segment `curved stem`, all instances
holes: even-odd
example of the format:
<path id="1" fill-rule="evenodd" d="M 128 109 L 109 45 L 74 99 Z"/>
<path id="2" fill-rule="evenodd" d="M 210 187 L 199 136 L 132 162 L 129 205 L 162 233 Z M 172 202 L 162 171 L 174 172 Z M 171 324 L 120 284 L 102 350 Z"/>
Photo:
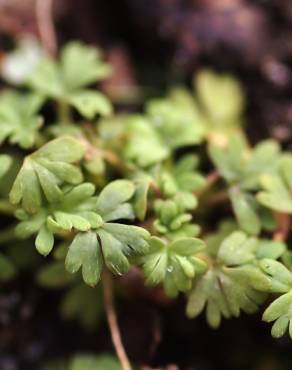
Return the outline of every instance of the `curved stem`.
<path id="1" fill-rule="evenodd" d="M 122 342 L 120 331 L 117 320 L 116 312 L 114 307 L 113 296 L 113 289 L 112 278 L 108 270 L 104 270 L 102 278 L 103 288 L 104 301 L 108 323 L 110 329 L 112 341 L 123 370 L 132 370 L 131 366 Z"/>
<path id="2" fill-rule="evenodd" d="M 36 0 L 36 15 L 38 27 L 41 39 L 44 46 L 50 55 L 54 57 L 57 52 L 57 46 L 55 29 L 53 19 L 53 0 Z"/>

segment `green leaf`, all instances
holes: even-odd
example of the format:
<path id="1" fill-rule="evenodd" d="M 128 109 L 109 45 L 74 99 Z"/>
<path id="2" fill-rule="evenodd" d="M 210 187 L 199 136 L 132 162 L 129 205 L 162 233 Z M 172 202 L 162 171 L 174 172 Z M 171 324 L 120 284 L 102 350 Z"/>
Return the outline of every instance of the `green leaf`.
<path id="1" fill-rule="evenodd" d="M 85 150 L 84 146 L 77 140 L 70 137 L 61 137 L 48 143 L 37 151 L 25 158 L 23 165 L 16 178 L 10 193 L 10 200 L 13 204 L 17 204 L 21 203 L 24 209 L 29 213 L 36 213 L 43 202 L 42 192 L 49 202 L 56 202 L 60 200 L 62 196 L 60 185 L 65 182 L 74 184 L 82 180 L 82 176 L 77 167 L 69 166 L 74 162 L 78 161 L 83 157 Z M 61 164 L 65 164 L 65 171 L 60 170 Z M 78 174 L 77 178 L 72 177 L 73 172 Z M 67 173 L 68 177 L 64 177 Z"/>
<path id="2" fill-rule="evenodd" d="M 102 116 L 109 116 L 112 112 L 112 106 L 109 100 L 101 93 L 96 91 L 86 90 L 82 90 L 81 92 L 77 92 L 69 95 L 68 100 L 71 105 L 76 108 L 79 113 L 89 119 L 93 119 L 98 113 Z"/>
<path id="3" fill-rule="evenodd" d="M 288 293 L 282 295 L 271 303 L 267 309 L 265 311 L 263 315 L 263 320 L 267 322 L 275 321 L 275 320 L 281 316 L 286 314 L 289 310 L 289 309 L 292 305 L 292 292 L 288 292 Z"/>
<path id="4" fill-rule="evenodd" d="M 284 181 L 280 177 L 276 175 L 264 175 L 261 179 L 261 183 L 264 189 L 264 191 L 259 192 L 257 195 L 257 200 L 263 205 L 271 209 L 281 212 L 288 213 L 292 213 L 292 199 L 290 195 L 289 190 L 285 185 Z"/>
<path id="5" fill-rule="evenodd" d="M 129 262 L 127 258 L 124 254 L 125 252 L 125 248 L 122 242 L 115 237 L 111 234 L 103 230 L 99 230 L 98 233 L 100 240 L 102 248 L 104 259 L 107 266 L 113 273 L 120 275 L 124 274 L 128 271 L 130 266 Z"/>
<path id="6" fill-rule="evenodd" d="M 196 208 L 198 202 L 194 193 L 203 189 L 206 185 L 206 179 L 196 170 L 197 162 L 196 156 L 186 155 L 179 160 L 175 165 L 171 165 L 160 173 L 159 176 L 158 185 L 164 197 L 173 199 L 179 205 L 181 209 L 187 210 Z"/>
<path id="7" fill-rule="evenodd" d="M 141 181 L 136 184 L 136 188 L 134 197 L 133 202 L 133 206 L 135 213 L 140 221 L 143 221 L 145 218 L 147 210 L 148 193 L 150 185 L 151 184 L 147 181 Z"/>
<path id="8" fill-rule="evenodd" d="M 227 182 L 231 184 L 235 182 L 239 182 L 242 178 L 244 174 L 248 149 L 246 141 L 242 134 L 236 133 L 231 136 L 222 143 L 211 142 L 208 147 L 209 156 L 216 167 L 220 174 Z"/>
<path id="9" fill-rule="evenodd" d="M 51 251 L 53 247 L 54 243 L 54 237 L 52 232 L 48 229 L 46 225 L 43 225 L 37 235 L 37 237 L 35 243 L 37 249 L 39 253 L 45 256 L 47 256 Z"/>
<path id="10" fill-rule="evenodd" d="M 66 44 L 61 53 L 61 72 L 68 90 L 74 90 L 96 82 L 107 77 L 111 74 L 111 67 L 103 62 L 101 58 L 102 57 L 101 53 L 98 49 L 89 47 L 77 41 Z"/>
<path id="11" fill-rule="evenodd" d="M 261 239 L 260 242 L 256 252 L 257 258 L 260 259 L 266 258 L 271 259 L 277 259 L 283 255 L 287 248 L 287 247 L 284 242 L 270 240 L 266 239 Z"/>
<path id="12" fill-rule="evenodd" d="M 270 280 L 254 266 L 250 265 L 245 265 L 234 268 L 220 267 L 212 267 L 202 276 L 195 280 L 193 288 L 188 298 L 187 311 L 187 315 L 192 318 L 200 314 L 206 305 L 206 317 L 208 322 L 211 327 L 216 328 L 220 325 L 221 317 L 229 318 L 232 316 L 239 317 L 241 309 L 247 313 L 253 313 L 257 311 L 260 304 L 262 304 L 266 296 L 264 293 L 257 291 L 258 287 L 263 287 L 263 279 L 266 287 Z"/>
<path id="13" fill-rule="evenodd" d="M 248 238 L 244 233 L 239 231 L 235 231 L 223 241 L 219 249 L 218 256 L 218 260 L 222 262 L 228 266 L 232 266 L 241 265 L 253 261 L 254 257 L 254 253 L 257 247 L 258 243 L 257 239 L 253 238 Z"/>
<path id="14" fill-rule="evenodd" d="M 133 183 L 127 180 L 117 180 L 108 184 L 101 192 L 98 197 L 97 202 L 97 211 L 103 218 L 106 221 L 114 220 L 124 218 L 128 218 L 133 219 L 134 217 L 133 211 L 130 206 L 130 205 L 126 203 L 133 196 L 135 191 L 135 187 Z"/>
<path id="15" fill-rule="evenodd" d="M 223 129 L 227 127 L 231 124 L 236 125 L 236 118 L 240 117 L 244 107 L 244 99 L 240 85 L 234 78 L 228 75 L 220 75 L 208 70 L 202 70 L 196 76 L 195 84 L 200 101 L 208 114 L 211 118 L 214 126 Z"/>
<path id="16" fill-rule="evenodd" d="M 261 230 L 261 225 L 260 220 L 249 199 L 245 194 L 235 187 L 230 189 L 229 193 L 232 204 L 233 209 L 238 222 L 243 231 L 247 232 L 249 234 L 254 235 L 258 235 Z"/>
<path id="17" fill-rule="evenodd" d="M 194 101 L 186 90 L 177 89 L 169 93 L 168 97 L 164 99 L 153 99 L 147 104 L 146 111 L 150 119 L 150 122 L 156 130 L 164 144 L 169 148 L 177 148 L 190 145 L 194 145 L 200 143 L 205 137 L 206 132 L 205 127 Z"/>
<path id="18" fill-rule="evenodd" d="M 156 285 L 163 282 L 166 294 L 172 297 L 176 296 L 179 291 L 186 291 L 190 289 L 192 280 L 196 274 L 200 274 L 206 271 L 206 263 L 195 256 L 195 254 L 203 250 L 205 246 L 201 240 L 194 238 L 182 238 L 168 244 L 165 240 L 156 237 L 152 237 L 149 242 L 150 248 L 147 254 L 140 259 L 143 266 L 143 270 L 146 278 L 146 283 L 150 285 Z"/>
<path id="19" fill-rule="evenodd" d="M 26 238 L 33 234 L 38 233 L 36 240 L 36 245 L 37 249 L 41 254 L 45 255 L 49 254 L 53 247 L 54 241 L 54 234 L 61 235 L 67 234 L 74 229 L 80 231 L 87 231 L 91 229 L 96 229 L 102 226 L 104 222 L 100 215 L 96 213 L 96 197 L 94 197 L 95 188 L 93 184 L 89 183 L 84 183 L 72 188 L 69 187 L 62 193 L 60 201 L 52 204 L 47 208 L 41 208 L 36 214 L 30 215 L 23 211 L 18 211 L 17 214 L 22 222 L 16 227 L 16 235 L 21 238 Z"/>
<path id="20" fill-rule="evenodd" d="M 164 145 L 156 131 L 144 117 L 136 115 L 137 116 L 132 116 L 128 119 L 126 127 L 127 137 L 128 139 L 124 149 L 124 155 L 126 159 L 135 163 L 140 167 L 148 167 L 163 160 L 169 156 L 169 152 L 168 148 Z"/>
<path id="21" fill-rule="evenodd" d="M 217 274 L 211 269 L 199 279 L 192 290 L 188 298 L 187 311 L 188 317 L 193 318 L 199 315 L 207 305 L 206 316 L 208 323 L 211 327 L 216 328 L 220 325 L 221 320 L 221 316 L 228 318 L 231 316 L 225 296 L 222 292 L 219 282 Z"/>
<path id="22" fill-rule="evenodd" d="M 290 189 L 292 189 L 292 172 L 291 168 L 292 164 L 292 158 L 291 154 L 285 154 L 287 155 L 283 155 L 280 162 L 280 172 L 289 188 Z"/>
<path id="23" fill-rule="evenodd" d="M 3 154 L 1 155 L 0 156 L 0 178 L 4 176 L 11 166 L 12 162 L 12 158 L 10 156 Z"/>
<path id="24" fill-rule="evenodd" d="M 76 273 L 82 266 L 82 275 L 84 280 L 87 284 L 91 286 L 95 286 L 99 280 L 101 272 L 102 266 L 102 259 L 100 247 L 95 233 L 90 231 L 91 232 L 81 233 L 77 234 L 69 247 L 65 262 L 66 269 L 71 273 Z"/>
<path id="25" fill-rule="evenodd" d="M 11 91 L 5 91 L 0 97 L 0 143 L 1 143 L 8 138 L 10 143 L 19 145 L 23 148 L 30 148 L 35 144 L 39 128 L 42 126 L 42 118 L 37 113 L 42 105 L 44 100 L 40 95 L 32 94 L 22 94 Z"/>
<path id="26" fill-rule="evenodd" d="M 48 213 L 44 210 L 39 210 L 41 211 L 36 214 L 35 214 L 30 217 L 25 213 L 24 214 L 25 217 L 22 220 L 16 227 L 15 231 L 17 237 L 23 239 L 27 238 L 36 233 L 37 233 L 44 224 L 46 220 L 47 214 Z M 19 215 L 19 211 L 16 215 L 17 216 Z"/>
<path id="27" fill-rule="evenodd" d="M 66 136 L 61 137 L 49 142 L 33 154 L 33 158 L 39 158 L 46 159 L 50 161 L 55 162 L 73 163 L 81 160 L 85 153 L 85 146 L 78 140 L 72 137 Z"/>
<path id="28" fill-rule="evenodd" d="M 62 50 L 60 61 L 55 61 L 48 57 L 42 58 L 28 79 L 28 84 L 34 89 L 42 95 L 48 98 L 58 100 L 59 103 L 72 105 L 83 115 L 87 118 L 92 119 L 98 112 L 102 115 L 109 115 L 112 110 L 111 104 L 104 95 L 93 90 L 84 90 L 85 86 L 93 83 L 109 75 L 110 71 L 110 67 L 102 62 L 100 53 L 96 49 L 87 47 L 77 42 L 73 42 L 66 45 Z"/>
<path id="29" fill-rule="evenodd" d="M 267 274 L 272 277 L 272 280 L 279 284 L 286 291 L 292 288 L 292 273 L 281 263 L 277 261 L 270 259 L 266 258 L 259 261 L 259 265 L 263 271 Z M 280 292 L 284 292 L 281 288 Z"/>
<path id="30" fill-rule="evenodd" d="M 49 57 L 43 57 L 36 66 L 32 73 L 28 76 L 27 83 L 28 85 L 41 94 L 48 96 L 61 97 L 64 92 L 60 76 L 60 71 L 59 73 L 58 67 L 54 60 Z"/>
<path id="31" fill-rule="evenodd" d="M 109 233 L 123 244 L 123 251 L 126 255 L 143 254 L 148 251 L 148 240 L 150 236 L 149 232 L 145 229 L 137 226 L 130 225 L 126 225 L 115 223 L 105 223 L 102 227 L 105 231 Z"/>
<path id="32" fill-rule="evenodd" d="M 223 272 L 231 278 L 239 283 L 244 286 L 250 287 L 254 289 L 259 291 L 266 292 L 272 291 L 273 285 L 270 278 L 263 273 L 257 266 L 250 264 L 246 264 L 241 266 L 235 267 L 222 267 Z"/>
<path id="33" fill-rule="evenodd" d="M 205 245 L 203 241 L 199 239 L 195 238 L 184 238 L 176 240 L 169 245 L 169 251 L 176 254 L 184 256 L 191 256 L 197 253 L 202 251 L 205 247 Z"/>
<path id="34" fill-rule="evenodd" d="M 275 321 L 274 325 L 273 325 L 271 333 L 273 337 L 278 338 L 284 335 L 289 325 L 289 335 L 292 339 L 292 293 L 291 291 L 287 293 L 282 295 L 271 303 L 265 311 L 263 315 L 263 321 L 270 322 Z"/>
<path id="35" fill-rule="evenodd" d="M 143 270 L 146 277 L 146 283 L 150 285 L 156 285 L 163 281 L 164 277 L 165 278 L 168 261 L 168 256 L 166 250 L 166 244 L 160 239 L 156 237 L 152 237 L 150 241 L 150 249 L 149 251 L 143 260 Z"/>
<path id="36" fill-rule="evenodd" d="M 260 177 L 264 174 L 270 174 L 276 171 L 278 167 L 280 158 L 280 146 L 276 141 L 272 140 L 265 140 L 256 145 L 256 146 L 252 151 L 249 159 L 246 166 L 244 177 L 241 182 L 244 189 L 258 189 L 260 184 Z"/>

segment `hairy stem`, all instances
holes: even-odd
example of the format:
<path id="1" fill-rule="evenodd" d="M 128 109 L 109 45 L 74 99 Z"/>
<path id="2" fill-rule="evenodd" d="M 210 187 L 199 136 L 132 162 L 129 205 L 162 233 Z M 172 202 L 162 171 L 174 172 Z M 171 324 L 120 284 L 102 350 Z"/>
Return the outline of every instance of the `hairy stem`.
<path id="1" fill-rule="evenodd" d="M 110 329 L 112 341 L 115 348 L 116 353 L 122 366 L 123 370 L 132 370 L 131 366 L 122 342 L 119 326 L 118 325 L 116 313 L 113 300 L 113 289 L 112 278 L 108 270 L 104 270 L 102 278 L 103 288 L 104 301 L 105 307 L 108 323 Z"/>
<path id="2" fill-rule="evenodd" d="M 57 55 L 57 45 L 55 29 L 53 19 L 53 0 L 36 0 L 36 15 L 39 32 L 41 40 L 48 53 L 53 57 Z"/>

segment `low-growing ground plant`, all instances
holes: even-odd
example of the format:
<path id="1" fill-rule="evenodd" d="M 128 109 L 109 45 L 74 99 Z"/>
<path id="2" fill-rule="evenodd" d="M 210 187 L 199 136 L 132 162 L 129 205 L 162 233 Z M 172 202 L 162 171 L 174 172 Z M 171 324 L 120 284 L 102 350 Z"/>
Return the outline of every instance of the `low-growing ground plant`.
<path id="1" fill-rule="evenodd" d="M 243 116 L 245 104 L 244 96 L 238 82 L 231 77 L 204 70 L 195 75 L 193 91 L 177 85 L 166 96 L 149 100 L 141 111 L 134 113 L 121 113 L 114 109 L 109 99 L 95 87 L 96 83 L 110 75 L 112 69 L 104 61 L 100 51 L 76 42 L 69 42 L 55 59 L 41 52 L 39 60 L 19 82 L 19 86 L 2 91 L 0 97 L 0 211 L 5 217 L 0 233 L 0 280 L 5 283 L 27 268 L 34 271 L 37 283 L 48 288 L 64 289 L 60 312 L 65 319 L 78 319 L 85 327 L 94 328 L 105 308 L 115 347 L 123 369 L 132 369 L 120 338 L 113 302 L 114 284 L 119 284 L 119 277 L 134 267 L 143 272 L 145 285 L 162 287 L 166 296 L 174 300 L 180 293 L 185 296 L 187 317 L 193 319 L 203 312 L 211 328 L 218 328 L 222 320 L 263 310 L 263 320 L 272 324 L 271 335 L 277 338 L 288 332 L 292 338 L 292 255 L 289 249 L 290 217 L 292 213 L 292 153 L 282 150 L 277 142 L 268 139 L 252 146 L 245 133 Z M 73 361 L 69 369 L 84 369 L 80 358 Z M 43 256 L 43 260 L 35 265 L 34 252 Z"/>

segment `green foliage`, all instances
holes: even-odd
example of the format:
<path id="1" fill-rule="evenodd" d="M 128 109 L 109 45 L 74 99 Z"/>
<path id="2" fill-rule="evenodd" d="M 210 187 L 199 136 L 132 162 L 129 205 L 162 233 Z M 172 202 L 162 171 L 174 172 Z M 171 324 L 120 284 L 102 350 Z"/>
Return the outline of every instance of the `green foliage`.
<path id="1" fill-rule="evenodd" d="M 197 205 L 197 201 L 195 193 L 203 189 L 206 185 L 206 180 L 198 170 L 197 168 L 198 164 L 198 158 L 193 155 L 186 155 L 181 158 L 174 164 L 160 174 L 159 184 L 162 192 L 165 197 L 173 199 L 180 203 L 181 207 L 188 209 L 194 209 Z"/>
<path id="2" fill-rule="evenodd" d="M 167 235 L 169 239 L 174 239 L 180 236 L 197 236 L 200 230 L 199 226 L 191 223 L 192 215 L 189 213 L 184 212 L 185 208 L 185 204 L 183 203 L 176 202 L 170 199 L 164 201 L 162 200 L 157 200 L 155 203 L 155 209 L 157 216 L 154 222 L 154 227 L 157 233 L 164 235 Z"/>
<path id="3" fill-rule="evenodd" d="M 265 174 L 261 176 L 261 183 L 263 190 L 258 193 L 257 198 L 260 203 L 269 208 L 273 210 L 285 213 L 292 214 L 292 199 L 291 195 L 292 185 L 292 155 L 286 155 L 281 158 L 278 168 L 278 171 L 272 174 Z"/>
<path id="4" fill-rule="evenodd" d="M 221 321 L 221 317 L 229 318 L 233 316 L 238 317 L 241 310 L 251 314 L 257 311 L 258 307 L 263 301 L 265 296 L 262 292 L 269 291 L 272 285 L 269 279 L 261 270 L 257 265 L 256 251 L 259 245 L 259 241 L 255 238 L 249 237 L 241 231 L 235 231 L 223 239 L 218 238 L 218 244 L 214 246 L 214 238 L 209 247 L 207 242 L 207 259 L 210 265 L 208 272 L 196 281 L 189 297 L 187 308 L 187 315 L 190 317 L 196 317 L 206 307 L 206 317 L 209 324 L 215 328 L 219 326 Z"/>
<path id="5" fill-rule="evenodd" d="M 208 70 L 202 70 L 196 77 L 194 81 L 198 96 L 198 99 L 201 104 L 206 116 L 205 120 L 210 130 L 221 131 L 221 132 L 232 131 L 239 126 L 245 103 L 243 94 L 239 83 L 235 79 L 228 75 L 220 75 Z"/>
<path id="6" fill-rule="evenodd" d="M 101 58 L 101 53 L 95 49 L 87 47 L 77 42 L 71 42 L 64 47 L 60 57 L 60 61 L 56 62 L 49 57 L 45 57 L 40 60 L 36 67 L 28 77 L 27 84 L 33 89 L 47 98 L 59 101 L 62 104 L 66 104 L 71 105 L 79 111 L 79 113 L 89 119 L 93 119 L 96 114 L 109 115 L 112 111 L 111 105 L 107 98 L 101 93 L 91 89 L 86 89 L 85 87 L 107 77 L 110 73 L 110 67 L 103 62 Z"/>
<path id="7" fill-rule="evenodd" d="M 167 296 L 176 297 L 180 292 L 187 296 L 187 315 L 193 319 L 205 309 L 208 323 L 216 329 L 223 318 L 238 317 L 241 311 L 255 313 L 268 297 L 274 300 L 264 313 L 263 321 L 275 322 L 271 335 L 278 337 L 291 327 L 292 257 L 288 247 L 291 225 L 289 216 L 292 212 L 292 156 L 271 139 L 252 146 L 242 129 L 244 98 L 238 82 L 231 77 L 204 70 L 195 76 L 195 94 L 181 87 L 173 88 L 166 97 L 150 99 L 142 112 L 113 115 L 111 104 L 103 94 L 93 87 L 96 82 L 108 76 L 110 69 L 103 61 L 99 51 L 74 42 L 63 48 L 57 60 L 43 54 L 26 75 L 26 92 L 6 91 L 0 97 L 0 213 L 9 216 L 0 228 L 0 242 L 3 247 L 0 257 L 0 280 L 4 283 L 25 269 L 35 275 L 37 283 L 45 289 L 58 289 L 63 295 L 59 306 L 64 319 L 76 320 L 89 329 L 98 324 L 104 314 L 101 286 L 94 287 L 103 279 L 103 269 L 116 275 L 126 274 L 133 267 L 143 269 L 146 285 L 162 285 Z M 105 362 L 91 357 L 75 358 L 68 369 L 115 368 L 115 361 Z M 50 257 L 36 259 L 30 264 L 33 242 L 39 255 Z M 96 115 L 107 116 L 94 122 Z M 48 110 L 55 114 L 41 115 Z M 80 114 L 72 114 L 71 108 Z M 9 184 L 13 184 L 8 195 Z M 12 218 L 16 224 L 10 225 Z"/>
<path id="8" fill-rule="evenodd" d="M 146 107 L 146 113 L 150 119 L 150 123 L 164 143 L 164 145 L 171 149 L 175 149 L 181 147 L 200 143 L 204 138 L 206 131 L 203 122 L 201 122 L 200 117 L 193 100 L 190 94 L 185 89 L 173 89 L 167 98 L 153 100 L 148 103 Z"/>
<path id="9" fill-rule="evenodd" d="M 146 256 L 142 257 L 141 260 L 147 284 L 152 285 L 156 285 L 163 282 L 164 288 L 167 295 L 171 297 L 176 297 L 179 291 L 185 292 L 191 288 L 193 280 L 197 274 L 201 274 L 206 271 L 207 267 L 206 263 L 195 255 L 204 249 L 204 244 L 200 239 L 192 238 L 180 238 L 168 244 L 162 239 L 153 236 L 150 241 L 150 248 Z"/>
<path id="10" fill-rule="evenodd" d="M 0 178 L 4 176 L 6 174 L 10 167 L 12 163 L 12 158 L 7 155 L 3 154 L 4 155 L 0 155 Z"/>
<path id="11" fill-rule="evenodd" d="M 26 149 L 32 147 L 36 142 L 39 130 L 43 123 L 42 117 L 38 113 L 42 105 L 44 100 L 40 95 L 34 94 L 23 94 L 12 91 L 6 91 L 0 97 L 0 143 L 1 143 L 8 138 L 11 144 L 17 144 Z"/>
<path id="12" fill-rule="evenodd" d="M 74 162 L 81 160 L 84 154 L 85 150 L 84 146 L 76 140 L 70 137 L 61 137 L 48 143 L 38 150 L 24 159 L 23 165 L 16 178 L 10 193 L 10 200 L 12 204 L 21 204 L 25 211 L 29 213 L 36 213 L 41 207 L 44 197 L 50 203 L 54 203 L 60 201 L 62 194 L 60 187 L 63 183 L 76 184 L 82 182 L 82 174 L 78 168 L 74 165 Z"/>

